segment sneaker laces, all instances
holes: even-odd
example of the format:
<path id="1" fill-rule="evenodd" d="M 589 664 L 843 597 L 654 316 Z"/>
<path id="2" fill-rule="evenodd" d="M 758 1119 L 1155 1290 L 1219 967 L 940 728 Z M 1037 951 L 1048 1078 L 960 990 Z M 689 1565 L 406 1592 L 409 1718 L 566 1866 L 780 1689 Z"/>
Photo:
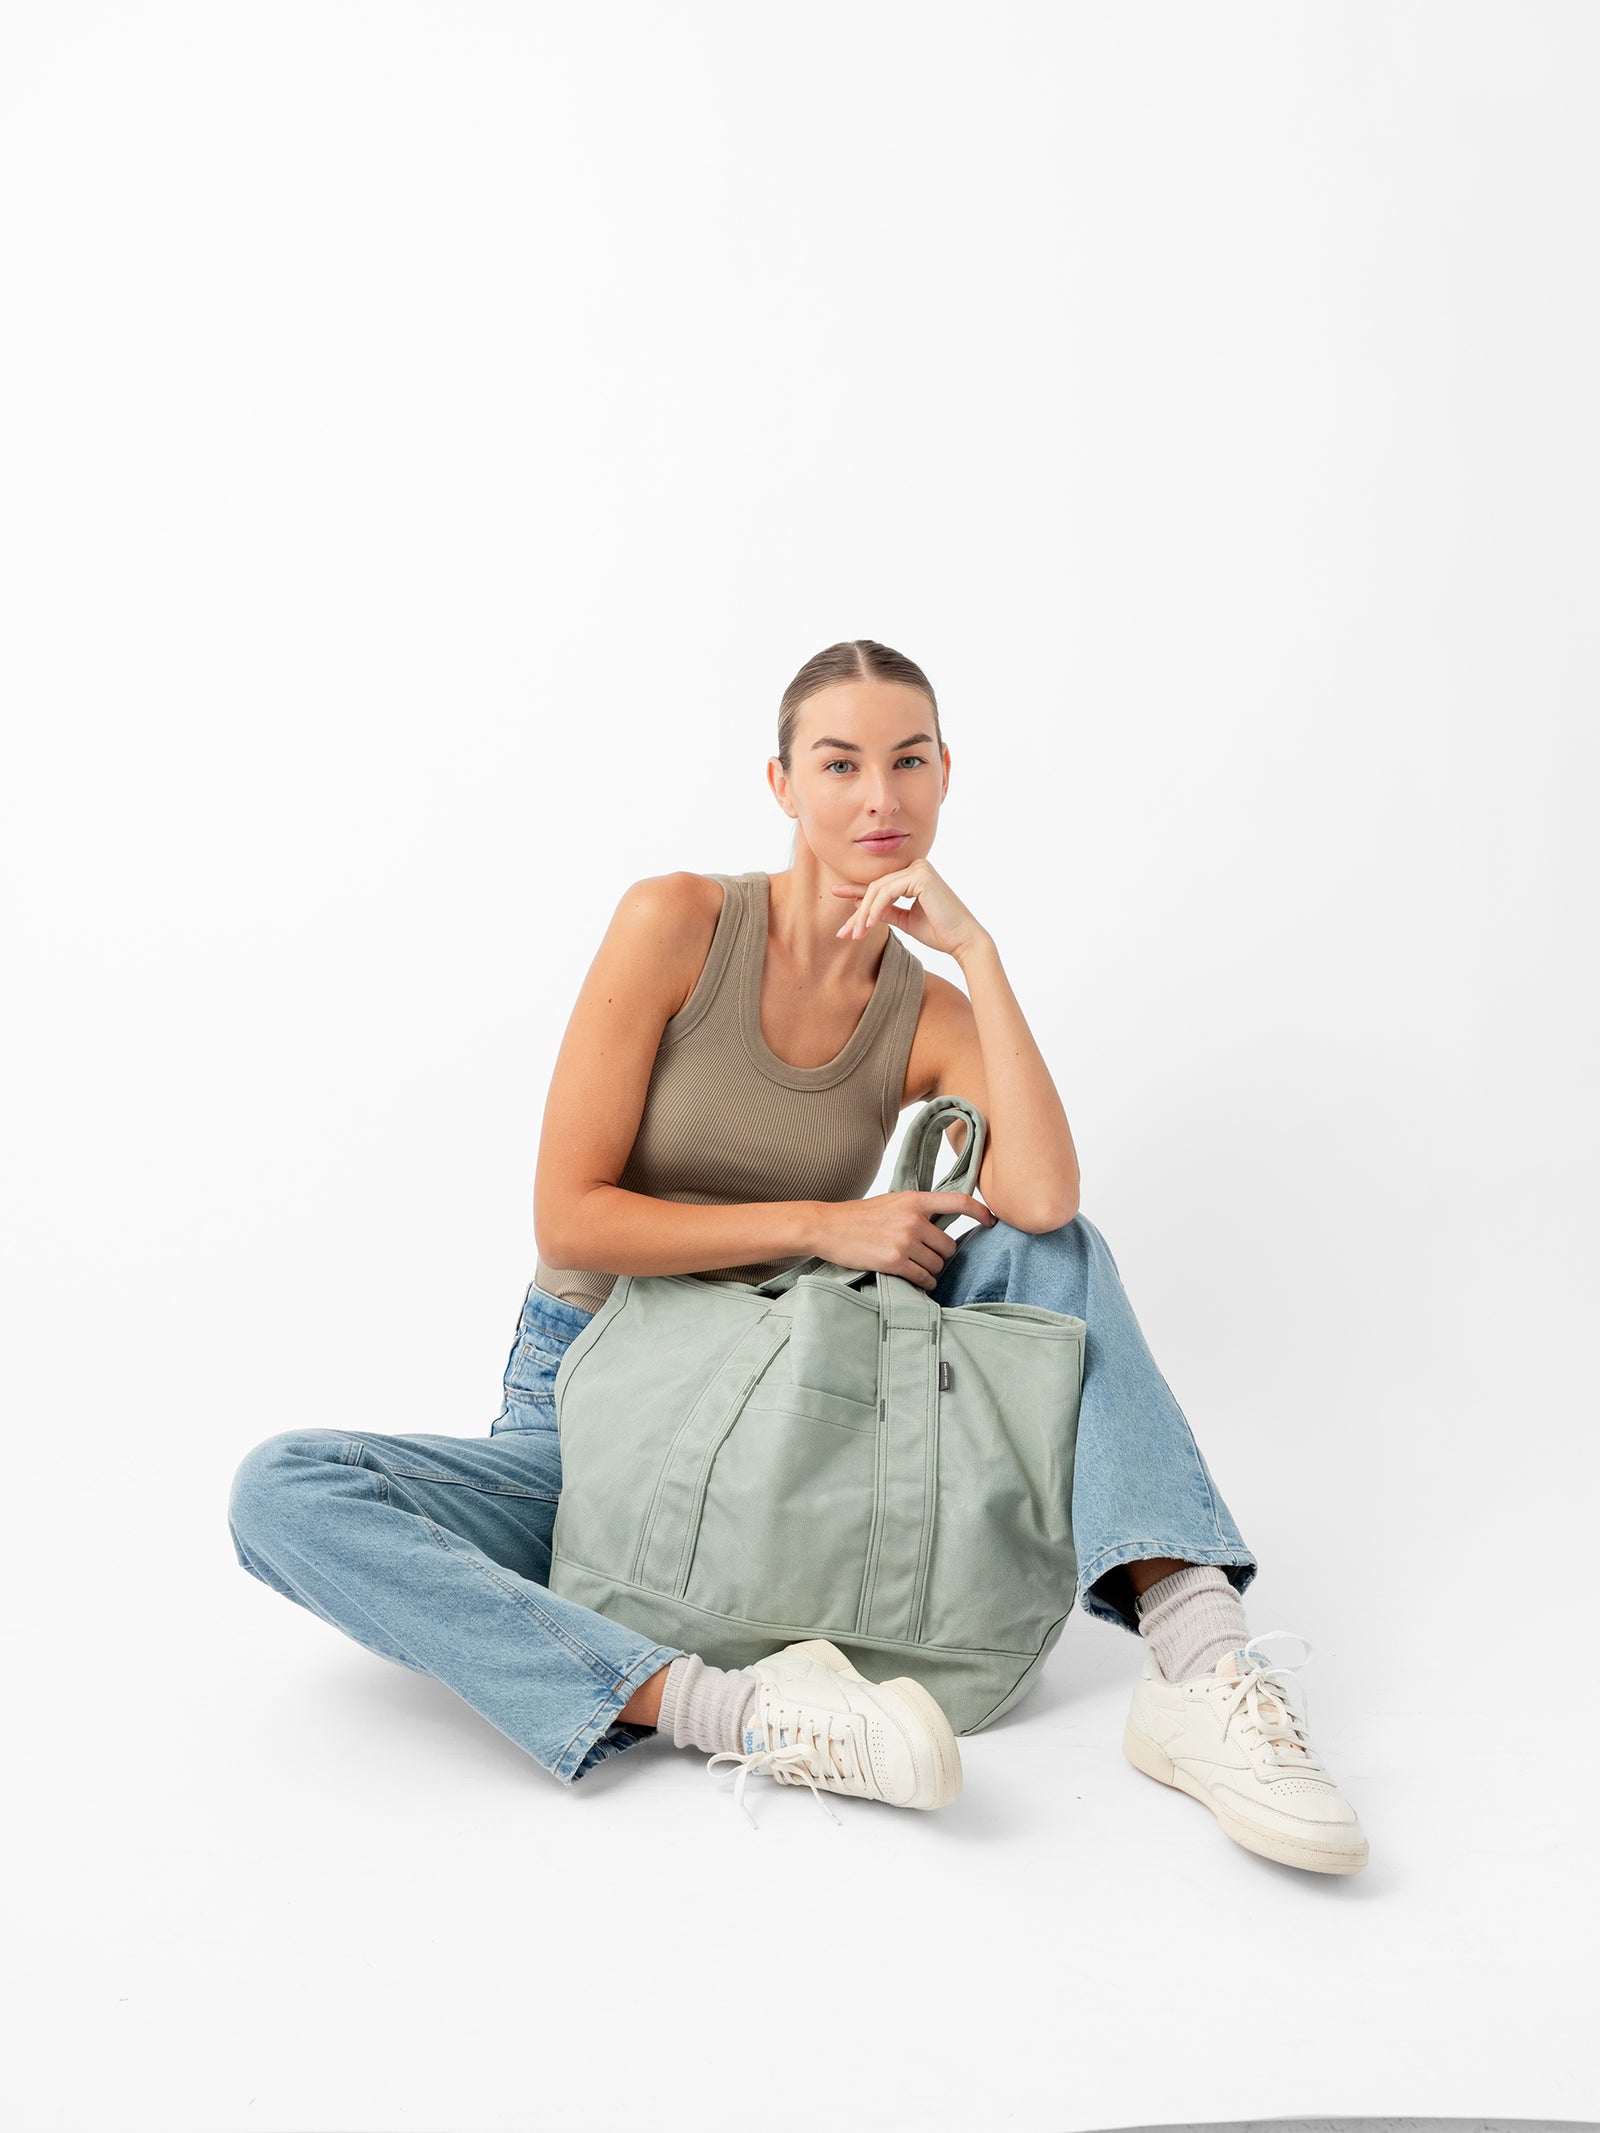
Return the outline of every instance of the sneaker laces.
<path id="1" fill-rule="evenodd" d="M 733 1795 L 754 1828 L 760 1827 L 742 1796 L 750 1772 L 762 1769 L 779 1782 L 808 1784 L 817 1803 L 836 1825 L 843 1825 L 818 1789 L 818 1777 L 826 1785 L 838 1786 L 860 1777 L 857 1730 L 846 1713 L 822 1712 L 774 1704 L 767 1726 L 768 1742 L 775 1733 L 790 1732 L 794 1737 L 776 1747 L 765 1746 L 743 1756 L 735 1751 L 719 1751 L 710 1757 L 707 1768 L 726 1761 L 737 1765 Z"/>
<path id="2" fill-rule="evenodd" d="M 1253 1635 L 1230 1655 L 1236 1667 L 1247 1667 L 1223 1701 L 1224 1732 L 1241 1706 L 1275 1767 L 1301 1773 L 1327 1772 L 1311 1745 L 1306 1731 L 1306 1702 L 1294 1670 L 1308 1662 L 1312 1649 L 1311 1642 L 1293 1631 L 1275 1630 Z M 1265 1664 L 1265 1655 L 1253 1659 L 1254 1648 L 1270 1639 L 1288 1636 L 1305 1646 L 1304 1657 L 1293 1666 Z"/>

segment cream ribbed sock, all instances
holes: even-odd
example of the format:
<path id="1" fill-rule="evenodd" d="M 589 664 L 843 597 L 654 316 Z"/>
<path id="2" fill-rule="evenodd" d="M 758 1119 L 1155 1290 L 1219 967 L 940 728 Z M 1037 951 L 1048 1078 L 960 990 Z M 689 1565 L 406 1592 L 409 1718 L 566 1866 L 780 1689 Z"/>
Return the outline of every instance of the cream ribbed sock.
<path id="1" fill-rule="evenodd" d="M 744 1753 L 743 1731 L 755 1716 L 759 1677 L 750 1669 L 722 1670 L 707 1664 L 696 1654 L 687 1652 L 669 1662 L 656 1728 L 670 1736 L 677 1747 L 694 1747 L 710 1754 L 725 1750 Z"/>
<path id="2" fill-rule="evenodd" d="M 1149 1640 L 1165 1680 L 1178 1684 L 1212 1668 L 1225 1653 L 1247 1642 L 1249 1631 L 1242 1600 L 1221 1567 L 1213 1565 L 1186 1565 L 1157 1581 L 1136 1597 L 1139 1634 Z"/>

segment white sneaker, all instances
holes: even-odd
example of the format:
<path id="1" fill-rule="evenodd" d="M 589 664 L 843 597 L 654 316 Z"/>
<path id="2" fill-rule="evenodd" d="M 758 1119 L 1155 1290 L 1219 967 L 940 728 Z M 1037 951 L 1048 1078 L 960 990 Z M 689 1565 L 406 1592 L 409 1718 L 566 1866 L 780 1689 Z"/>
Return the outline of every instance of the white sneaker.
<path id="1" fill-rule="evenodd" d="M 1176 1685 L 1161 1675 L 1153 1649 L 1147 1651 L 1123 1737 L 1124 1753 L 1137 1769 L 1204 1802 L 1235 1841 L 1268 1859 L 1322 1873 L 1353 1873 L 1367 1864 L 1369 1847 L 1356 1815 L 1306 1737 L 1304 1696 L 1289 1667 L 1268 1666 L 1254 1648 L 1273 1637 L 1296 1636 L 1309 1660 L 1311 1644 L 1291 1631 L 1263 1632 L 1221 1658 L 1212 1671 Z"/>
<path id="2" fill-rule="evenodd" d="M 729 1761 L 738 1765 L 734 1796 L 754 1826 L 758 1826 L 742 1796 L 750 1771 L 762 1768 L 780 1784 L 809 1784 L 818 1803 L 836 1824 L 841 1820 L 821 1796 L 822 1789 L 914 1808 L 935 1809 L 956 1799 L 963 1782 L 956 1737 L 942 1708 L 921 1684 L 907 1677 L 879 1683 L 864 1678 L 839 1648 L 824 1638 L 794 1643 L 753 1665 L 760 1682 L 756 1715 L 743 1734 L 745 1753 L 718 1751 L 706 1767 Z"/>

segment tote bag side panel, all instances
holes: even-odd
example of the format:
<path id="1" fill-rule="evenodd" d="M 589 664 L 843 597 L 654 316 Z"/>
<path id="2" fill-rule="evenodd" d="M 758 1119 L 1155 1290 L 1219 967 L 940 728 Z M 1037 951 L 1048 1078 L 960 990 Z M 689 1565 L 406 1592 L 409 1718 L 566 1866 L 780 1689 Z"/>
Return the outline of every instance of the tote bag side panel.
<path id="1" fill-rule="evenodd" d="M 1084 1346 L 1073 1323 L 1054 1330 L 984 1318 L 984 1306 L 955 1307 L 942 1313 L 939 1356 L 949 1383 L 939 1396 L 938 1453 L 931 1543 L 918 1630 L 919 1641 L 934 1646 L 1001 1648 L 1037 1653 L 1050 1624 L 1064 1618 L 1075 1596 L 1077 1563 L 1072 1534 L 1071 1497 Z"/>
<path id="2" fill-rule="evenodd" d="M 961 1734 L 981 1732 L 1000 1721 L 1027 1697 L 1037 1685 L 1044 1664 L 1060 1639 L 1069 1615 L 1064 1615 L 1051 1625 L 1035 1658 L 1023 1668 L 998 1700 L 980 1715 L 971 1718 L 969 1722 L 957 1725 L 952 1721 L 954 1730 Z"/>
<path id="3" fill-rule="evenodd" d="M 557 1383 L 557 1406 L 563 1482 L 551 1545 L 563 1556 L 625 1578 L 630 1576 L 676 1441 L 721 1356 L 735 1348 L 767 1306 L 756 1301 L 743 1311 L 699 1285 L 676 1277 L 632 1277 L 622 1307 L 582 1330 L 573 1343 Z"/>

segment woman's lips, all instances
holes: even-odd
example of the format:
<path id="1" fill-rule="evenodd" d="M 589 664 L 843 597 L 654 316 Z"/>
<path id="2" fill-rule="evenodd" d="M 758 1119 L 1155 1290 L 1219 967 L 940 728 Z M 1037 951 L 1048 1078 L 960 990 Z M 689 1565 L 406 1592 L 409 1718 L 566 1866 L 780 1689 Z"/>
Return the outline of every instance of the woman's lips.
<path id="1" fill-rule="evenodd" d="M 907 833 L 890 833 L 880 836 L 869 836 L 855 840 L 866 848 L 885 850 L 890 849 L 905 841 Z"/>

